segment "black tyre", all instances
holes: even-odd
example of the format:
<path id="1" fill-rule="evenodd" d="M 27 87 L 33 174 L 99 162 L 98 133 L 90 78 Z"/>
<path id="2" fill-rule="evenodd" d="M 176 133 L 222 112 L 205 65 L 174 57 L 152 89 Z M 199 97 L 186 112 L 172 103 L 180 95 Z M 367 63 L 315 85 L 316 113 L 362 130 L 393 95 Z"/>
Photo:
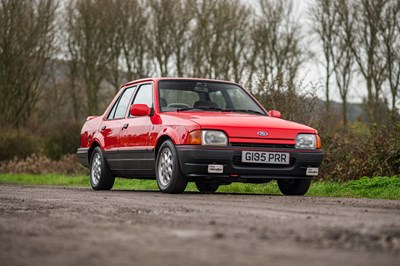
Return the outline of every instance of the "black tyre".
<path id="1" fill-rule="evenodd" d="M 115 176 L 111 172 L 107 164 L 103 155 L 100 147 L 96 147 L 92 153 L 90 163 L 90 172 L 89 170 L 90 178 L 90 184 L 94 190 L 110 190 L 113 186 L 115 180 Z"/>
<path id="2" fill-rule="evenodd" d="M 174 145 L 171 140 L 166 140 L 161 146 L 157 155 L 156 164 L 156 173 L 157 183 L 160 190 L 165 193 L 170 193 L 175 194 L 182 193 L 185 189 L 188 183 L 186 177 L 182 173 L 180 167 L 176 150 Z"/>
<path id="3" fill-rule="evenodd" d="M 201 193 L 208 194 L 216 192 L 218 190 L 219 186 L 218 184 L 214 184 L 209 182 L 195 182 L 196 186 L 196 187 Z"/>
<path id="4" fill-rule="evenodd" d="M 289 179 L 287 180 L 279 180 L 277 181 L 280 191 L 285 195 L 304 195 L 308 190 L 311 184 L 311 179 Z"/>

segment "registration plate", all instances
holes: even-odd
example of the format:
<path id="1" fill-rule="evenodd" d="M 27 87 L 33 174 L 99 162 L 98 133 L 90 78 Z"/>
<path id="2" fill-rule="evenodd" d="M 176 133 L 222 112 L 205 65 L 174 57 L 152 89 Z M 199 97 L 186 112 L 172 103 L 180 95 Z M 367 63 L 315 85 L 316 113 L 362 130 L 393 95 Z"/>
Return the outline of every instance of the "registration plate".
<path id="1" fill-rule="evenodd" d="M 253 163 L 274 164 L 280 164 L 287 165 L 289 164 L 289 160 L 290 158 L 289 153 L 265 152 L 251 151 L 250 151 L 242 151 L 242 162 L 249 163 Z"/>

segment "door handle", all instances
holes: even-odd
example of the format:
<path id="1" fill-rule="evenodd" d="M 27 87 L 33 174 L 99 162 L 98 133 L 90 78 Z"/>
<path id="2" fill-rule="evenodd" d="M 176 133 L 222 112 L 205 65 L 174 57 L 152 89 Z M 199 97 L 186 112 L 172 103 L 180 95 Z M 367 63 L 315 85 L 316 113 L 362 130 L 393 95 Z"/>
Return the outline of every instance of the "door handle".
<path id="1" fill-rule="evenodd" d="M 122 128 L 124 129 L 128 128 L 129 124 L 127 123 L 125 124 L 124 124 Z"/>
<path id="2" fill-rule="evenodd" d="M 106 128 L 105 124 L 104 126 L 101 127 L 101 131 L 105 130 Z"/>

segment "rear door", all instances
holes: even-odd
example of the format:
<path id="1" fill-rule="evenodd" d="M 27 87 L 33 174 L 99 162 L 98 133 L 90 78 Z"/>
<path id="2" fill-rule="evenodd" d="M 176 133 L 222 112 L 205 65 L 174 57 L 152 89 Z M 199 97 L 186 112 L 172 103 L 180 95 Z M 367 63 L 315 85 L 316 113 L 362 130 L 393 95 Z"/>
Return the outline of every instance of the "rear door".
<path id="1" fill-rule="evenodd" d="M 134 117 L 128 114 L 128 116 L 124 121 L 124 127 L 120 134 L 120 150 L 121 158 L 124 162 L 124 169 L 137 176 L 154 176 L 154 159 L 153 148 L 149 142 L 149 134 L 152 123 L 149 116 Z M 131 104 L 146 104 L 149 108 L 153 107 L 153 83 L 146 83 L 140 85 L 137 89 Z"/>
<path id="2" fill-rule="evenodd" d="M 106 118 L 102 123 L 100 128 L 100 132 L 103 136 L 104 142 L 104 154 L 111 170 L 120 168 L 120 156 L 119 152 L 120 146 L 120 134 L 123 127 L 129 104 L 131 100 L 135 87 L 129 87 L 124 90 L 110 111 Z"/>

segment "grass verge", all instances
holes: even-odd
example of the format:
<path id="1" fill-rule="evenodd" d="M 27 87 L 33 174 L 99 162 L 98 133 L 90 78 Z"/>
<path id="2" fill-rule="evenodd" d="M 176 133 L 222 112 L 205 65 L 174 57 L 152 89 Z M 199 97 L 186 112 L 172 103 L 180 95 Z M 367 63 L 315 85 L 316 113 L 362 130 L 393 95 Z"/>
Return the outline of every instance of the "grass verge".
<path id="1" fill-rule="evenodd" d="M 374 177 L 372 178 L 364 177 L 360 179 L 343 183 L 315 181 L 306 195 L 313 196 L 343 197 L 381 199 L 389 199 L 400 200 L 400 176 L 395 176 L 391 177 Z M 74 186 L 79 187 L 89 187 L 89 180 L 88 176 L 67 176 L 52 174 L 47 175 L 7 174 L 0 174 L 0 184 L 46 185 Z M 233 193 L 266 194 L 280 194 L 276 181 L 265 184 L 254 185 L 252 184 L 234 183 L 230 185 L 220 187 L 218 192 Z M 146 180 L 124 179 L 117 178 L 113 189 L 132 190 L 158 190 L 157 185 L 155 180 Z M 189 183 L 186 191 L 197 191 L 193 183 Z"/>

